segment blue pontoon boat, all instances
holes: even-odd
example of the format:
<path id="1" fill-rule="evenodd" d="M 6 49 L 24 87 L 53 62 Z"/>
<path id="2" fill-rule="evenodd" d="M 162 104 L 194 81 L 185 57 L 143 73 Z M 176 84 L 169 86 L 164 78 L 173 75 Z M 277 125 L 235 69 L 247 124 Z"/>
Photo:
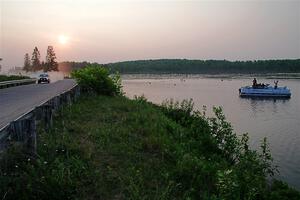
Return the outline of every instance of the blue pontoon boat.
<path id="1" fill-rule="evenodd" d="M 248 86 L 242 87 L 239 89 L 239 93 L 241 97 L 277 97 L 290 98 L 291 96 L 291 92 L 289 88 L 285 87 L 276 87 L 270 86 L 267 84 L 266 86 L 260 87 Z"/>

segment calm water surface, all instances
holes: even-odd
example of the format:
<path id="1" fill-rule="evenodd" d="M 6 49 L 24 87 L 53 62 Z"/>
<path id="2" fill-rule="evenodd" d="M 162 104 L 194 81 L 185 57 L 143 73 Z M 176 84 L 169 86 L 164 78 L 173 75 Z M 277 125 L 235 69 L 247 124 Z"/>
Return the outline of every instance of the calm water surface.
<path id="1" fill-rule="evenodd" d="M 170 78 L 140 78 L 136 79 L 128 78 L 123 79 L 124 90 L 127 96 L 131 97 L 144 94 L 147 99 L 155 103 L 159 104 L 164 100 L 168 98 L 172 98 L 180 101 L 184 99 L 192 98 L 195 104 L 195 108 L 202 110 L 203 106 L 207 106 L 208 115 L 212 114 L 211 110 L 213 106 L 222 106 L 227 119 L 231 122 L 236 132 L 240 134 L 248 132 L 250 137 L 250 143 L 253 148 L 258 148 L 262 139 L 267 136 L 274 159 L 274 164 L 279 166 L 280 174 L 276 177 L 287 182 L 292 186 L 300 190 L 300 86 L 300 80 L 280 80 L 278 85 L 285 85 L 292 89 L 292 97 L 289 99 L 247 99 L 239 97 L 238 92 L 239 87 L 251 84 L 252 80 L 247 78 L 239 79 L 198 78 L 191 78 L 172 77 Z M 273 79 L 260 79 L 259 82 L 269 83 L 273 83 Z"/>

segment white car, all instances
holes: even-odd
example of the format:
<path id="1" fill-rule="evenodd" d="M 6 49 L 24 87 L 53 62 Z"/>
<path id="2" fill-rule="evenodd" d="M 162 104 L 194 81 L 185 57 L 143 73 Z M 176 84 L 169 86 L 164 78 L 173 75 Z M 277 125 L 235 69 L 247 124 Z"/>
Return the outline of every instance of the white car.
<path id="1" fill-rule="evenodd" d="M 38 84 L 43 83 L 50 83 L 50 79 L 48 74 L 40 74 L 38 80 Z"/>

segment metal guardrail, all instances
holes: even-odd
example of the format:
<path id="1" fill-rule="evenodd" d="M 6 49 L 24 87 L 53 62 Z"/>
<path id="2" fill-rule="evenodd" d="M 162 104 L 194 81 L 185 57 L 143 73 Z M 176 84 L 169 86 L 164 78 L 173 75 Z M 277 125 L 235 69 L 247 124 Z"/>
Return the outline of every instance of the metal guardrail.
<path id="1" fill-rule="evenodd" d="M 13 121 L 8 124 L 0 129 L 0 154 L 10 147 L 12 145 L 17 142 L 22 144 L 27 152 L 35 155 L 37 146 L 37 137 L 36 126 L 37 122 L 42 122 L 46 131 L 50 129 L 52 125 L 52 119 L 53 115 L 58 109 L 64 105 L 70 104 L 77 99 L 80 95 L 80 89 L 78 85 L 76 85 L 70 89 L 63 92 L 58 95 L 51 98 L 42 103 L 36 107 L 31 109 L 27 112 Z"/>
<path id="2" fill-rule="evenodd" d="M 21 80 L 5 81 L 0 82 L 0 89 L 11 87 L 22 85 L 32 84 L 36 83 L 36 79 L 21 79 Z"/>

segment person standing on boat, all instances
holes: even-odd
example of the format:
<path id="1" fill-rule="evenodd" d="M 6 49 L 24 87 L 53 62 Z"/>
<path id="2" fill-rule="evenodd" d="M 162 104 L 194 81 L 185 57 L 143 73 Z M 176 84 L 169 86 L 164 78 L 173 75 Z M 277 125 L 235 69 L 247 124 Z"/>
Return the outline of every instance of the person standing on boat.
<path id="1" fill-rule="evenodd" d="M 274 89 L 277 89 L 278 85 L 278 80 L 274 81 Z"/>
<path id="2" fill-rule="evenodd" d="M 257 86 L 257 82 L 256 78 L 253 79 L 253 83 L 252 87 L 255 88 Z"/>

